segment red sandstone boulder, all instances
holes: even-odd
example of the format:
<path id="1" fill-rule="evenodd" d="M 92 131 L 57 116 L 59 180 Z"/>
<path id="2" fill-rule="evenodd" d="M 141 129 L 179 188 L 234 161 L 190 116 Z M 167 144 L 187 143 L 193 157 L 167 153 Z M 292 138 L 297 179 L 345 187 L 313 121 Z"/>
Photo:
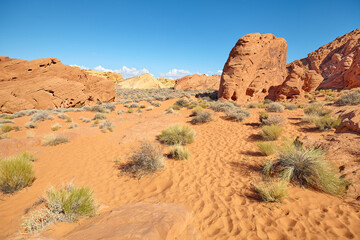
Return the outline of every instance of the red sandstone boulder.
<path id="1" fill-rule="evenodd" d="M 13 113 L 25 109 L 43 109 L 63 107 L 64 108 L 80 106 L 86 104 L 93 104 L 97 102 L 113 101 L 115 97 L 114 83 L 106 79 L 88 74 L 84 70 L 77 68 L 62 64 L 58 59 L 54 58 L 38 59 L 29 61 L 18 59 L 11 59 L 7 57 L 0 57 L 0 112 Z"/>
<path id="2" fill-rule="evenodd" d="M 340 126 L 337 128 L 337 132 L 343 132 L 350 131 L 360 133 L 360 108 L 357 106 L 345 106 L 338 108 L 336 113 L 338 116 L 342 118 L 342 122 Z"/>
<path id="3" fill-rule="evenodd" d="M 266 34 L 252 33 L 244 36 L 240 38 L 230 53 L 227 61 L 224 66 L 221 78 L 219 91 L 218 95 L 219 99 L 228 100 L 233 100 L 239 102 L 243 102 L 249 100 L 259 100 L 274 94 L 276 89 L 274 86 L 278 86 L 282 84 L 286 76 L 286 60 L 287 42 L 282 38 L 277 38 L 272 34 Z"/>
<path id="4" fill-rule="evenodd" d="M 174 89 L 176 90 L 195 89 L 218 89 L 220 82 L 220 75 L 215 75 L 209 76 L 205 74 L 199 75 L 200 74 L 195 74 L 193 75 L 188 75 L 176 80 L 175 83 Z"/>

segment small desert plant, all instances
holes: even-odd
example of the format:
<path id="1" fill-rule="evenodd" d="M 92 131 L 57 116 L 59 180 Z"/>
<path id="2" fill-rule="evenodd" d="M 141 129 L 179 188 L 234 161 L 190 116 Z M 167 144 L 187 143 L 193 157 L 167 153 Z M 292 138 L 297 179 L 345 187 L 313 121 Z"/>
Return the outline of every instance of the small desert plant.
<path id="1" fill-rule="evenodd" d="M 174 109 L 171 107 L 167 109 L 165 113 L 169 114 L 174 113 L 175 113 Z"/>
<path id="2" fill-rule="evenodd" d="M 67 114 L 63 113 L 59 113 L 57 116 L 58 116 L 58 118 L 66 120 L 64 119 L 67 119 L 69 116 Z"/>
<path id="3" fill-rule="evenodd" d="M 227 109 L 225 113 L 227 118 L 230 120 L 234 120 L 235 121 L 240 122 L 244 120 L 248 117 L 250 116 L 250 112 L 246 110 L 240 109 Z"/>
<path id="4" fill-rule="evenodd" d="M 68 138 L 67 138 L 63 136 L 59 136 L 54 134 L 50 134 L 45 136 L 44 137 L 42 140 L 42 145 L 45 146 L 54 146 L 59 144 L 68 142 Z"/>
<path id="5" fill-rule="evenodd" d="M 269 113 L 265 111 L 261 111 L 259 114 L 259 119 L 261 123 L 265 120 L 263 119 L 267 119 L 269 117 Z"/>
<path id="6" fill-rule="evenodd" d="M 200 113 L 199 113 L 193 117 L 191 122 L 194 124 L 200 124 L 212 121 L 213 120 L 211 116 L 211 113 L 209 112 L 202 112 Z"/>
<path id="7" fill-rule="evenodd" d="M 27 160 L 33 162 L 36 160 L 36 156 L 33 154 L 28 152 L 24 152 L 15 156 L 18 157 L 19 157 Z"/>
<path id="8" fill-rule="evenodd" d="M 277 148 L 277 146 L 272 142 L 263 141 L 259 141 L 258 143 L 257 141 L 257 146 L 262 154 L 266 156 L 269 156 L 275 153 Z"/>
<path id="9" fill-rule="evenodd" d="M 203 112 L 204 110 L 204 108 L 200 106 L 195 106 L 197 107 L 192 108 L 192 115 L 195 116 Z"/>
<path id="10" fill-rule="evenodd" d="M 57 123 L 53 125 L 52 124 L 51 129 L 52 131 L 56 131 L 61 128 L 61 125 L 58 123 Z"/>
<path id="11" fill-rule="evenodd" d="M 0 125 L 0 133 L 5 133 L 9 132 L 13 130 L 13 127 L 10 125 Z"/>
<path id="12" fill-rule="evenodd" d="M 133 103 L 128 107 L 133 108 L 138 108 L 139 106 L 139 104 L 137 103 Z"/>
<path id="13" fill-rule="evenodd" d="M 336 104 L 341 106 L 348 105 L 359 105 L 360 103 L 360 93 L 358 92 L 352 92 L 354 93 L 345 94 L 347 95 L 342 95 L 338 101 L 337 100 Z"/>
<path id="14" fill-rule="evenodd" d="M 11 193 L 21 189 L 28 186 L 33 182 L 35 177 L 33 169 L 32 164 L 26 156 L 18 155 L 6 159 L 0 160 L 0 187 L 3 192 L 7 193 Z"/>
<path id="15" fill-rule="evenodd" d="M 247 107 L 248 108 L 265 108 L 266 106 L 266 104 L 262 103 L 254 102 L 252 102 L 248 104 Z"/>
<path id="16" fill-rule="evenodd" d="M 150 104 L 156 107 L 160 107 L 162 105 L 160 103 L 156 102 L 150 102 Z"/>
<path id="17" fill-rule="evenodd" d="M 179 144 L 184 145 L 191 143 L 192 143 L 196 134 L 194 130 L 190 127 L 189 126 L 176 124 L 176 125 L 171 126 L 166 129 L 161 131 L 163 132 L 158 137 L 160 141 L 166 144 L 171 145 Z"/>
<path id="18" fill-rule="evenodd" d="M 304 113 L 307 115 L 322 116 L 324 116 L 329 115 L 331 112 L 331 110 L 323 108 L 323 104 L 321 103 L 313 103 L 309 105 L 304 109 Z"/>
<path id="19" fill-rule="evenodd" d="M 31 122 L 42 121 L 46 120 L 47 119 L 51 119 L 51 117 L 47 111 L 42 111 L 35 113 L 30 119 Z"/>
<path id="20" fill-rule="evenodd" d="M 134 110 L 131 108 L 129 108 L 127 112 L 128 113 L 133 113 Z"/>
<path id="21" fill-rule="evenodd" d="M 101 113 L 105 113 L 109 112 L 108 110 L 103 107 L 99 105 L 97 105 L 89 107 L 89 110 L 95 112 Z"/>
<path id="22" fill-rule="evenodd" d="M 96 209 L 97 207 L 93 196 L 93 192 L 90 188 L 84 187 L 76 187 L 71 184 L 64 187 L 59 189 L 51 188 L 47 191 L 47 206 L 50 211 L 57 214 L 62 215 L 65 220 L 70 221 L 75 221 L 84 216 L 94 216 L 96 213 Z"/>
<path id="23" fill-rule="evenodd" d="M 87 123 L 91 122 L 91 119 L 82 117 L 79 119 L 83 122 Z"/>
<path id="24" fill-rule="evenodd" d="M 284 147 L 281 151 L 277 160 L 273 162 L 268 162 L 264 168 L 264 174 L 269 175 L 275 173 L 285 180 L 297 182 L 300 186 L 311 187 L 335 195 L 340 195 L 344 193 L 349 183 L 347 180 L 338 177 L 335 169 L 333 165 L 325 159 L 325 152 L 319 148 L 310 148 L 306 149 L 301 146 L 296 146 L 292 144 Z"/>
<path id="25" fill-rule="evenodd" d="M 262 124 L 265 125 L 281 125 L 283 123 L 285 119 L 282 117 L 275 115 L 269 115 L 267 118 L 263 119 L 262 120 Z"/>
<path id="26" fill-rule="evenodd" d="M 175 104 L 170 107 L 174 110 L 180 110 L 181 108 L 181 106 L 176 104 Z"/>
<path id="27" fill-rule="evenodd" d="M 78 127 L 78 124 L 76 123 L 71 123 L 69 127 L 69 129 L 73 129 Z"/>
<path id="28" fill-rule="evenodd" d="M 99 126 L 99 128 L 100 128 L 103 133 L 104 131 L 104 133 L 108 131 L 113 132 L 114 126 L 111 121 L 105 120 L 107 121 L 102 121 Z"/>
<path id="29" fill-rule="evenodd" d="M 66 118 L 66 122 L 72 122 L 72 118 L 68 116 Z"/>
<path id="30" fill-rule="evenodd" d="M 313 122 L 319 130 L 323 131 L 333 129 L 331 128 L 336 128 L 340 125 L 342 120 L 339 116 L 339 118 L 333 118 L 332 116 L 328 115 L 320 117 L 318 117 L 313 119 Z"/>
<path id="31" fill-rule="evenodd" d="M 270 141 L 278 139 L 281 135 L 283 131 L 282 127 L 277 125 L 267 125 L 262 127 L 262 132 L 261 134 L 265 141 Z"/>
<path id="32" fill-rule="evenodd" d="M 118 110 L 117 113 L 119 115 L 124 114 L 126 112 L 123 110 Z"/>
<path id="33" fill-rule="evenodd" d="M 0 119 L 0 124 L 13 123 L 14 123 L 14 121 L 10 119 Z"/>
<path id="34" fill-rule="evenodd" d="M 287 103 L 286 105 L 285 103 L 285 109 L 292 110 L 293 110 L 297 109 L 297 105 L 291 103 Z"/>
<path id="35" fill-rule="evenodd" d="M 151 143 L 147 141 L 142 141 L 138 149 L 135 150 L 130 158 L 132 160 L 125 164 L 120 167 L 121 170 L 134 176 L 135 177 L 141 177 L 145 174 L 152 173 L 161 169 L 164 168 L 165 164 L 164 157 L 161 150 L 160 146 Z"/>
<path id="36" fill-rule="evenodd" d="M 216 112 L 227 112 L 225 111 L 230 110 L 236 107 L 234 103 L 230 102 L 224 102 L 216 101 L 218 102 L 214 102 L 209 104 L 209 108 L 210 108 Z"/>
<path id="37" fill-rule="evenodd" d="M 146 108 L 146 106 L 142 104 L 138 107 L 142 108 Z"/>
<path id="38" fill-rule="evenodd" d="M 280 113 L 284 111 L 284 106 L 282 104 L 274 102 L 273 102 L 269 104 L 266 109 L 269 112 L 275 112 Z"/>
<path id="39" fill-rule="evenodd" d="M 288 196 L 287 187 L 288 182 L 283 180 L 273 180 L 269 181 L 262 181 L 255 185 L 255 191 L 259 193 L 264 202 L 281 202 Z"/>
<path id="40" fill-rule="evenodd" d="M 117 108 L 116 107 L 114 103 L 103 103 L 102 106 L 106 109 L 112 112 L 113 111 Z"/>
<path id="41" fill-rule="evenodd" d="M 97 119 L 102 120 L 107 118 L 107 116 L 103 113 L 96 113 L 93 118 L 92 120 L 99 120 Z"/>
<path id="42" fill-rule="evenodd" d="M 169 156 L 172 158 L 180 160 L 188 160 L 190 156 L 190 154 L 187 148 L 185 148 L 181 145 L 175 145 L 171 147 L 170 146 L 170 151 Z"/>
<path id="43" fill-rule="evenodd" d="M 187 99 L 183 98 L 178 100 L 175 102 L 175 105 L 177 105 L 181 107 L 186 107 L 189 103 L 189 101 Z"/>
<path id="44" fill-rule="evenodd" d="M 146 110 L 149 111 L 153 110 L 155 108 L 153 106 L 149 106 L 149 108 L 148 106 Z"/>

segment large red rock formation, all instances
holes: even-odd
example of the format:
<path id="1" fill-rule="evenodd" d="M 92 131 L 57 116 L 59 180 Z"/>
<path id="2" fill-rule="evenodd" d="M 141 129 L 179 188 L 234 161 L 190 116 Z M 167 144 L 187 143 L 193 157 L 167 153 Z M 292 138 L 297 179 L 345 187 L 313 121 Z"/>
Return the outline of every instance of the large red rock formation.
<path id="1" fill-rule="evenodd" d="M 239 102 L 243 102 L 247 100 L 258 100 L 272 94 L 275 90 L 274 86 L 278 86 L 282 84 L 286 76 L 286 60 L 287 42 L 282 38 L 277 38 L 272 34 L 264 34 L 255 33 L 246 35 L 239 39 L 235 46 L 231 51 L 228 59 L 224 66 L 219 89 L 218 98 L 226 100 L 233 100 Z"/>
<path id="2" fill-rule="evenodd" d="M 113 101 L 115 98 L 115 91 L 113 82 L 100 77 L 90 75 L 81 69 L 62 64 L 58 59 L 52 58 L 40 59 L 29 61 L 18 59 L 11 59 L 7 57 L 0 57 L 0 112 L 12 113 L 25 109 L 43 109 L 63 107 L 65 108 L 78 106 L 95 103 L 99 101 L 103 102 L 108 101 Z"/>
<path id="3" fill-rule="evenodd" d="M 192 75 L 188 75 L 176 80 L 175 83 L 174 89 L 176 90 L 195 89 L 218 89 L 220 81 L 220 75 L 215 75 L 209 76 L 205 74 L 200 75 L 198 74 L 194 74 Z"/>

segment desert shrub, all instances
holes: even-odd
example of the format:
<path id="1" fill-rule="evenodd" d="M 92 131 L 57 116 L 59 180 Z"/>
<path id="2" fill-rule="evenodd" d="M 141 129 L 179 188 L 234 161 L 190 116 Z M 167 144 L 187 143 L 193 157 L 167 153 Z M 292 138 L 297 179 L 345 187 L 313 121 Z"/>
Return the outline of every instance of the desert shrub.
<path id="1" fill-rule="evenodd" d="M 296 104 L 288 103 L 286 104 L 285 105 L 285 109 L 292 110 L 293 110 L 297 109 L 297 105 Z"/>
<path id="2" fill-rule="evenodd" d="M 27 160 L 33 162 L 36 160 L 36 156 L 33 154 L 28 152 L 24 152 L 15 156 L 18 157 L 19 157 Z"/>
<path id="3" fill-rule="evenodd" d="M 280 125 L 284 122 L 285 118 L 275 115 L 270 115 L 266 118 L 262 119 L 262 124 L 265 125 Z"/>
<path id="4" fill-rule="evenodd" d="M 9 132 L 13 130 L 13 127 L 10 125 L 0 125 L 0 133 L 5 133 Z"/>
<path id="5" fill-rule="evenodd" d="M 112 112 L 113 111 L 117 108 L 116 107 L 114 103 L 103 103 L 102 106 L 103 107 L 108 110 Z"/>
<path id="6" fill-rule="evenodd" d="M 151 105 L 156 107 L 160 107 L 162 105 L 160 103 L 156 102 L 150 102 Z"/>
<path id="7" fill-rule="evenodd" d="M 227 112 L 225 111 L 230 110 L 236 107 L 234 103 L 232 102 L 224 102 L 216 101 L 218 102 L 213 102 L 209 104 L 209 108 L 215 111 L 216 112 Z"/>
<path id="8" fill-rule="evenodd" d="M 275 112 L 280 113 L 284 111 L 284 106 L 282 104 L 275 102 L 273 102 L 269 104 L 266 109 L 269 112 Z"/>
<path id="9" fill-rule="evenodd" d="M 67 138 L 63 136 L 59 136 L 54 134 L 49 134 L 45 136 L 44 136 L 42 140 L 42 146 L 55 146 L 59 144 L 68 142 L 68 138 Z"/>
<path id="10" fill-rule="evenodd" d="M 14 123 L 14 121 L 10 119 L 0 119 L 0 124 L 13 123 Z"/>
<path id="11" fill-rule="evenodd" d="M 90 188 L 84 187 L 76 187 L 71 184 L 64 187 L 59 189 L 51 188 L 47 191 L 46 197 L 47 205 L 48 209 L 55 214 L 62 215 L 64 220 L 71 221 L 77 221 L 80 217 L 89 216 L 95 216 L 97 207 L 93 196 L 93 192 Z"/>
<path id="12" fill-rule="evenodd" d="M 252 102 L 248 104 L 247 107 L 248 108 L 265 108 L 266 106 L 266 104 L 262 103 L 254 102 Z"/>
<path id="13" fill-rule="evenodd" d="M 274 101 L 270 99 L 265 99 L 264 102 L 264 104 L 269 104 L 274 103 Z"/>
<path id="14" fill-rule="evenodd" d="M 321 103 L 313 103 L 309 105 L 304 109 L 304 113 L 308 115 L 323 116 L 329 115 L 331 112 L 331 110 L 323 108 L 323 104 Z"/>
<path id="15" fill-rule="evenodd" d="M 175 104 L 170 107 L 174 110 L 180 110 L 181 108 L 181 106 L 176 104 Z"/>
<path id="16" fill-rule="evenodd" d="M 269 156 L 275 153 L 277 148 L 277 146 L 272 142 L 263 141 L 259 141 L 258 143 L 257 141 L 257 146 L 262 154 L 266 156 Z"/>
<path id="17" fill-rule="evenodd" d="M 338 118 L 333 118 L 333 117 L 329 115 L 325 115 L 327 116 L 317 117 L 312 120 L 311 121 L 315 124 L 318 129 L 322 131 L 329 130 L 333 128 L 337 128 L 341 123 L 342 119 L 340 117 Z"/>
<path id="18" fill-rule="evenodd" d="M 130 158 L 129 162 L 120 166 L 120 169 L 125 172 L 130 174 L 135 177 L 141 177 L 145 174 L 152 173 L 157 171 L 165 167 L 165 161 L 160 146 L 151 143 L 147 141 L 142 141 L 138 149 L 135 149 Z"/>
<path id="19" fill-rule="evenodd" d="M 139 113 L 142 113 L 143 110 L 140 108 L 136 111 Z"/>
<path id="20" fill-rule="evenodd" d="M 212 121 L 213 120 L 210 112 L 201 112 L 194 116 L 193 117 L 191 122 L 194 124 L 200 124 Z"/>
<path id="21" fill-rule="evenodd" d="M 29 129 L 30 128 L 37 128 L 37 124 L 34 122 L 30 122 L 32 121 L 25 123 L 25 127 Z"/>
<path id="22" fill-rule="evenodd" d="M 68 116 L 67 116 L 65 120 L 67 121 L 65 122 L 72 122 L 72 118 Z"/>
<path id="23" fill-rule="evenodd" d="M 126 112 L 123 110 L 118 110 L 117 113 L 119 115 L 124 114 Z"/>
<path id="24" fill-rule="evenodd" d="M 4 139 L 8 139 L 9 138 L 8 134 L 0 134 L 0 140 Z"/>
<path id="25" fill-rule="evenodd" d="M 99 105 L 95 105 L 90 107 L 89 106 L 89 111 L 91 111 L 101 113 L 105 113 L 109 112 L 107 109 Z"/>
<path id="26" fill-rule="evenodd" d="M 139 106 L 139 104 L 137 103 L 133 103 L 128 107 L 131 108 L 138 108 Z"/>
<path id="27" fill-rule="evenodd" d="M 43 121 L 47 119 L 51 119 L 51 117 L 47 111 L 40 111 L 36 113 L 30 118 L 31 123 L 32 122 Z"/>
<path id="28" fill-rule="evenodd" d="M 78 127 L 78 124 L 76 123 L 71 123 L 69 127 L 69 129 L 73 129 Z"/>
<path id="29" fill-rule="evenodd" d="M 67 119 L 69 116 L 68 115 L 64 113 L 61 113 L 57 115 L 58 117 L 58 118 L 66 120 L 64 119 Z"/>
<path id="30" fill-rule="evenodd" d="M 127 111 L 127 113 L 133 113 L 134 110 L 131 108 L 130 107 Z"/>
<path id="31" fill-rule="evenodd" d="M 261 123 L 266 119 L 269 117 L 269 113 L 265 111 L 261 111 L 259 114 L 259 119 Z"/>
<path id="32" fill-rule="evenodd" d="M 57 123 L 53 125 L 52 124 L 51 129 L 52 131 L 56 131 L 61 128 L 61 125 L 58 123 Z"/>
<path id="33" fill-rule="evenodd" d="M 277 125 L 266 125 L 262 127 L 262 132 L 261 134 L 264 139 L 264 140 L 269 141 L 275 140 L 279 138 L 281 135 L 283 131 L 282 127 Z"/>
<path id="34" fill-rule="evenodd" d="M 171 145 L 179 144 L 184 145 L 188 144 L 193 142 L 194 139 L 196 134 L 194 130 L 190 127 L 189 126 L 176 124 L 176 125 L 171 126 L 166 129 L 162 130 L 161 136 L 160 134 L 159 137 L 158 137 L 160 141 L 166 144 Z"/>
<path id="35" fill-rule="evenodd" d="M 87 123 L 91 122 L 91 119 L 82 117 L 79 119 L 83 122 Z"/>
<path id="36" fill-rule="evenodd" d="M 175 145 L 171 147 L 170 146 L 170 151 L 169 156 L 172 158 L 180 160 L 188 160 L 190 158 L 190 154 L 187 148 L 185 148 L 181 145 Z"/>
<path id="37" fill-rule="evenodd" d="M 146 108 L 146 106 L 142 104 L 138 107 L 142 108 Z"/>
<path id="38" fill-rule="evenodd" d="M 174 109 L 171 107 L 167 109 L 165 113 L 169 114 L 174 113 L 175 113 Z"/>
<path id="39" fill-rule="evenodd" d="M 26 156 L 19 155 L 5 159 L 0 160 L 0 186 L 1 190 L 5 193 L 12 193 L 23 188 L 28 186 L 34 181 L 35 175 L 33 169 L 32 164 Z"/>
<path id="40" fill-rule="evenodd" d="M 189 101 L 187 99 L 183 98 L 178 100 L 175 102 L 175 105 L 177 105 L 181 107 L 186 107 L 189 103 Z"/>
<path id="41" fill-rule="evenodd" d="M 155 108 L 152 106 L 148 106 L 146 110 L 149 111 L 153 110 Z"/>
<path id="42" fill-rule="evenodd" d="M 6 120 L 10 120 L 15 118 L 13 114 L 7 114 L 3 116 L 2 115 L 2 119 Z"/>
<path id="43" fill-rule="evenodd" d="M 275 174 L 279 174 L 280 177 L 286 180 L 295 182 L 301 186 L 310 187 L 335 195 L 340 195 L 344 193 L 349 183 L 348 181 L 337 176 L 337 171 L 333 165 L 325 159 L 325 152 L 319 148 L 310 148 L 306 149 L 298 145 L 290 144 L 292 145 L 285 146 L 280 152 L 278 159 L 265 165 L 264 169 L 264 173 L 268 175 Z"/>
<path id="44" fill-rule="evenodd" d="M 100 128 L 103 133 L 104 131 L 104 133 L 108 131 L 113 132 L 114 126 L 111 121 L 105 120 L 107 121 L 102 121 L 99 126 L 99 128 Z"/>
<path id="45" fill-rule="evenodd" d="M 197 107 L 192 108 L 192 115 L 194 116 L 198 115 L 198 114 L 203 112 L 204 110 L 205 109 L 200 106 L 195 106 Z"/>
<path id="46" fill-rule="evenodd" d="M 273 180 L 271 181 L 262 181 L 255 185 L 255 189 L 259 194 L 263 200 L 263 201 L 268 202 L 281 202 L 288 196 L 287 187 L 287 182 L 283 180 Z"/>
<path id="47" fill-rule="evenodd" d="M 235 121 L 240 122 L 244 120 L 250 116 L 250 112 L 246 110 L 240 109 L 227 109 L 225 113 L 227 118 L 230 120 L 234 120 Z"/>
<path id="48" fill-rule="evenodd" d="M 360 104 L 360 93 L 358 92 L 354 92 L 344 95 L 342 95 L 336 103 L 336 104 L 341 106 L 348 105 L 356 105 Z"/>
<path id="49" fill-rule="evenodd" d="M 107 118 L 107 116 L 103 113 L 96 113 L 93 118 L 92 120 L 102 120 Z"/>

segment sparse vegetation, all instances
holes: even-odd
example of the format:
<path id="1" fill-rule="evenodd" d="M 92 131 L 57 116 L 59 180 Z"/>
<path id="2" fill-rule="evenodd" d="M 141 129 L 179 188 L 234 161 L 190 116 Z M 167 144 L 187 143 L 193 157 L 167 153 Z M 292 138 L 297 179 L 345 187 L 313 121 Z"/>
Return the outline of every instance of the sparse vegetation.
<path id="1" fill-rule="evenodd" d="M 297 105 L 295 105 L 297 104 L 287 103 L 283 106 L 285 106 L 285 109 L 289 110 L 293 110 L 297 109 Z"/>
<path id="2" fill-rule="evenodd" d="M 52 131 L 56 131 L 61 128 L 61 125 L 58 123 L 57 123 L 53 125 L 52 124 L 51 129 Z"/>
<path id="3" fill-rule="evenodd" d="M 102 121 L 99 126 L 99 128 L 100 128 L 102 132 L 106 133 L 108 131 L 113 132 L 114 126 L 111 121 L 105 120 L 107 121 Z"/>
<path id="4" fill-rule="evenodd" d="M 133 113 L 133 109 L 131 108 L 130 107 L 127 111 L 127 113 Z"/>
<path id="5" fill-rule="evenodd" d="M 185 145 L 193 142 L 194 139 L 196 134 L 194 130 L 190 127 L 189 126 L 176 124 L 176 125 L 171 126 L 166 129 L 161 131 L 163 132 L 158 137 L 160 141 L 166 144 L 171 145 L 177 145 L 175 144 Z"/>
<path id="6" fill-rule="evenodd" d="M 82 117 L 79 119 L 83 122 L 87 123 L 91 122 L 91 119 Z"/>
<path id="7" fill-rule="evenodd" d="M 257 141 L 257 146 L 262 154 L 266 156 L 269 156 L 275 153 L 277 148 L 276 144 L 272 143 L 274 142 L 263 141 L 259 141 L 258 143 Z"/>
<path id="8" fill-rule="evenodd" d="M 231 110 L 237 106 L 232 102 L 224 102 L 216 101 L 218 102 L 213 102 L 209 104 L 209 108 L 215 111 L 216 112 L 226 112 L 227 110 Z"/>
<path id="9" fill-rule="evenodd" d="M 169 156 L 172 158 L 180 160 L 188 160 L 190 158 L 190 154 L 187 148 L 185 148 L 181 145 L 175 145 L 171 147 L 170 146 L 170 151 Z"/>
<path id="10" fill-rule="evenodd" d="M 40 112 L 36 112 L 30 119 L 31 122 L 43 121 L 47 119 L 53 119 L 53 117 L 49 115 L 50 114 L 46 111 L 38 111 Z"/>
<path id="11" fill-rule="evenodd" d="M 194 124 L 201 124 L 212 121 L 213 120 L 210 112 L 202 112 L 200 113 L 199 113 L 193 117 L 191 122 Z"/>
<path id="12" fill-rule="evenodd" d="M 93 118 L 92 120 L 100 120 L 107 119 L 107 116 L 103 113 L 96 113 Z"/>
<path id="13" fill-rule="evenodd" d="M 124 114 L 126 112 L 123 110 L 118 110 L 117 113 L 119 115 Z"/>
<path id="14" fill-rule="evenodd" d="M 328 130 L 332 130 L 330 129 L 336 128 L 340 125 L 342 120 L 339 116 L 339 118 L 333 118 L 332 116 L 328 115 L 324 116 L 315 118 L 312 120 L 313 122 L 319 130 L 323 131 Z"/>
<path id="15" fill-rule="evenodd" d="M 76 123 L 71 123 L 69 127 L 69 129 L 73 129 L 78 127 L 78 124 Z"/>
<path id="16" fill-rule="evenodd" d="M 23 154 L 17 155 L 9 158 L 0 160 L 0 186 L 1 190 L 5 193 L 12 193 L 23 188 L 28 186 L 34 181 L 35 175 L 33 170 L 30 156 L 25 153 Z"/>
<path id="17" fill-rule="evenodd" d="M 266 118 L 262 118 L 260 115 L 260 119 L 262 119 L 262 121 L 261 121 L 263 125 L 281 125 L 285 120 L 285 118 L 275 115 L 268 115 L 268 117 Z"/>
<path id="18" fill-rule="evenodd" d="M 13 123 L 15 122 L 13 120 L 4 118 L 5 119 L 0 119 L 0 124 Z"/>
<path id="19" fill-rule="evenodd" d="M 174 109 L 171 107 L 167 109 L 165 113 L 169 114 L 174 113 L 175 113 Z"/>
<path id="20" fill-rule="evenodd" d="M 235 121 L 240 122 L 244 120 L 250 116 L 250 112 L 246 110 L 240 109 L 239 109 L 233 108 L 235 109 L 230 109 L 226 110 L 225 114 L 226 114 L 227 119 Z"/>
<path id="21" fill-rule="evenodd" d="M 142 141 L 138 149 L 134 150 L 129 162 L 120 166 L 121 170 L 135 177 L 141 178 L 143 175 L 155 172 L 165 167 L 165 161 L 160 146 L 151 143 L 147 141 Z"/>
<path id="22" fill-rule="evenodd" d="M 68 142 L 68 138 L 67 138 L 63 136 L 59 136 L 54 134 L 51 134 L 44 136 L 42 140 L 42 146 L 55 146 L 59 144 Z"/>
<path id="23" fill-rule="evenodd" d="M 348 105 L 359 105 L 360 103 L 360 92 L 358 91 L 350 93 L 341 96 L 339 100 L 336 103 L 336 104 L 341 106 Z"/>
<path id="24" fill-rule="evenodd" d="M 275 112 L 280 113 L 284 111 L 284 106 L 281 104 L 276 102 L 273 102 L 269 103 L 269 104 L 266 109 L 269 112 Z"/>
<path id="25" fill-rule="evenodd" d="M 15 129 L 10 125 L 4 124 L 6 125 L 0 125 L 0 133 L 6 133 L 11 131 Z"/>
<path id="26" fill-rule="evenodd" d="M 281 202 L 288 196 L 287 187 L 288 182 L 283 180 L 271 180 L 269 181 L 262 181 L 255 185 L 255 189 L 260 195 L 264 202 Z"/>
<path id="27" fill-rule="evenodd" d="M 196 116 L 204 111 L 204 108 L 200 106 L 195 106 L 197 107 L 192 108 L 192 115 L 195 116 Z"/>
<path id="28" fill-rule="evenodd" d="M 262 132 L 261 134 L 265 141 L 270 141 L 278 139 L 281 135 L 283 131 L 282 127 L 277 125 L 267 125 L 262 127 Z"/>

